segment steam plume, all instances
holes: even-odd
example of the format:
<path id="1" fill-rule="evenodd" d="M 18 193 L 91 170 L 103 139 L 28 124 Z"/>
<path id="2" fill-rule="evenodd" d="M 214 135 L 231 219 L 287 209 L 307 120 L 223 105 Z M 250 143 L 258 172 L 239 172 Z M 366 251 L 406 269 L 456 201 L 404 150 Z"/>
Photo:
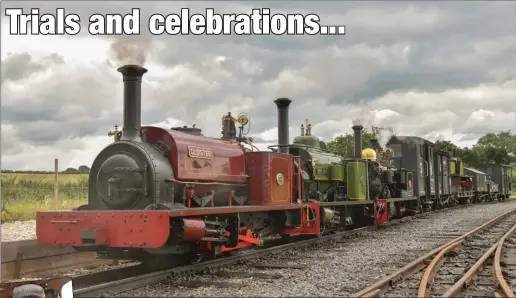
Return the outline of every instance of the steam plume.
<path id="1" fill-rule="evenodd" d="M 370 119 L 375 116 L 371 114 L 373 113 L 372 112 L 368 103 L 362 105 L 359 115 L 352 119 L 352 124 L 355 125 L 363 125 L 361 126 L 367 127 L 371 125 L 373 119 Z"/>
<path id="2" fill-rule="evenodd" d="M 145 39 L 141 36 L 130 36 L 126 35 L 124 36 L 116 36 L 111 44 L 110 50 L 110 54 L 115 61 L 117 65 L 134 64 L 143 65 L 145 64 L 150 47 L 150 41 Z"/>
<path id="3" fill-rule="evenodd" d="M 377 140 L 379 144 L 384 149 L 387 143 L 391 138 L 391 137 L 395 135 L 394 131 L 392 127 L 381 127 L 377 132 Z"/>

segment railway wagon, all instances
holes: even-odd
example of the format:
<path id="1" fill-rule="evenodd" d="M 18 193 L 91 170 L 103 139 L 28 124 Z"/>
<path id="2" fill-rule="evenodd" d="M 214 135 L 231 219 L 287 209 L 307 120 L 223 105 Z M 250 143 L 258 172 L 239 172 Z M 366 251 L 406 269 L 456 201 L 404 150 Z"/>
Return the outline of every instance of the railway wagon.
<path id="1" fill-rule="evenodd" d="M 472 168 L 465 167 L 464 172 L 465 176 L 470 177 L 472 182 L 472 189 L 474 193 L 473 202 L 479 202 L 488 199 L 489 191 L 488 186 L 490 182 L 487 174 L 479 170 Z"/>
<path id="2" fill-rule="evenodd" d="M 482 164 L 477 168 L 482 171 L 489 175 L 490 179 L 493 183 L 493 184 L 497 184 L 497 192 L 493 191 L 496 195 L 496 197 L 505 198 L 505 199 L 509 198 L 513 191 L 512 186 L 513 177 L 512 175 L 511 166 L 506 164 Z"/>
<path id="3" fill-rule="evenodd" d="M 141 125 L 141 85 L 146 69 L 137 65 L 124 65 L 117 70 L 123 75 L 123 129 L 115 134 L 115 141 L 100 152 L 92 164 L 89 179 L 88 204 L 71 211 L 53 211 L 37 212 L 36 221 L 37 238 L 43 245 L 70 246 L 80 251 L 95 251 L 100 258 L 140 260 L 149 264 L 182 261 L 195 261 L 217 257 L 238 249 L 261 246 L 266 236 L 316 236 L 340 229 L 376 223 L 380 225 L 392 218 L 421 212 L 438 196 L 439 183 L 445 175 L 434 175 L 435 150 L 431 142 L 416 138 L 401 140 L 401 148 L 392 142 L 389 150 L 362 148 L 362 125 L 354 125 L 354 155 L 344 158 L 327 151 L 321 147 L 317 137 L 312 136 L 309 124 L 293 142 L 289 144 L 289 107 L 292 101 L 286 98 L 275 99 L 278 117 L 278 144 L 270 147 L 271 151 L 259 151 L 242 132 L 248 121 L 246 117 L 233 118 L 230 113 L 222 118 L 222 138 L 205 137 L 199 128 L 164 128 Z M 418 146 L 406 147 L 415 139 Z M 238 135 L 235 123 L 241 124 Z"/>
<path id="4" fill-rule="evenodd" d="M 484 168 L 495 175 L 496 180 L 490 180 L 489 175 L 481 170 L 467 167 L 462 160 L 451 152 L 440 149 L 439 143 L 434 143 L 420 137 L 410 136 L 392 136 L 385 146 L 392 152 L 393 162 L 397 168 L 407 168 L 415 170 L 414 187 L 415 191 L 414 195 L 419 198 L 418 208 L 425 210 L 448 207 L 458 204 L 508 199 L 511 192 L 510 188 L 512 179 L 510 175 L 510 169 L 508 165 L 496 164 L 483 165 L 478 168 Z M 500 185 L 505 185 L 505 188 L 500 188 Z"/>
<path id="5" fill-rule="evenodd" d="M 387 143 L 386 147 L 393 152 L 392 154 L 395 164 L 399 168 L 409 168 L 415 171 L 414 187 L 415 191 L 415 195 L 419 200 L 421 209 L 426 210 L 430 210 L 447 206 L 454 205 L 452 193 L 451 178 L 449 168 L 450 153 L 439 149 L 438 145 L 420 137 L 410 136 L 392 136 Z"/>

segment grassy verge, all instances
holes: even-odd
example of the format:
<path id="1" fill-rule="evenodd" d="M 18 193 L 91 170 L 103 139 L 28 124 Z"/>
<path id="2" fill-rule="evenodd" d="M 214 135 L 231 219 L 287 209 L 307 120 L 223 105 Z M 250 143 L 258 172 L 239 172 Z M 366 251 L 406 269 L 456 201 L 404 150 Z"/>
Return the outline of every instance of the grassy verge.
<path id="1" fill-rule="evenodd" d="M 54 199 L 54 174 L 31 174 L 9 173 L 2 173 L 1 180 L 2 202 L 2 222 L 7 222 L 34 219 L 36 211 L 44 211 L 55 210 Z M 59 200 L 57 203 L 57 210 L 70 210 L 87 202 L 88 174 L 59 174 Z"/>
<path id="2" fill-rule="evenodd" d="M 7 205 L 5 209 L 2 212 L 2 222 L 22 221 L 35 219 L 35 215 L 37 211 L 47 211 L 56 210 L 54 207 L 53 199 L 48 198 L 43 200 L 32 200 L 17 201 L 12 204 Z M 87 198 L 82 199 L 76 198 L 66 198 L 60 197 L 60 201 L 59 201 L 57 206 L 57 210 L 71 210 L 71 209 L 87 203 Z"/>

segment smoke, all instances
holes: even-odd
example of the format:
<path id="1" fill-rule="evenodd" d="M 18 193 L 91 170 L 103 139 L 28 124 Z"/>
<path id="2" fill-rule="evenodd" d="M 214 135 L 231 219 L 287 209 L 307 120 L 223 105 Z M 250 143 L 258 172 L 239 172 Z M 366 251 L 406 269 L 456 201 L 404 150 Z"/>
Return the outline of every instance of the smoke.
<path id="1" fill-rule="evenodd" d="M 369 103 L 365 103 L 367 104 L 363 104 L 361 108 L 358 116 L 352 119 L 352 124 L 355 125 L 361 125 L 366 128 L 372 125 L 374 119 L 374 115 L 370 106 Z"/>
<path id="2" fill-rule="evenodd" d="M 360 108 L 360 112 L 356 117 L 352 119 L 352 125 L 361 125 L 370 131 L 372 129 L 376 136 L 378 144 L 384 149 L 390 139 L 395 135 L 393 127 L 389 126 L 384 126 L 388 121 L 391 117 L 380 116 L 380 111 L 376 109 L 369 103 L 364 103 Z"/>
<path id="3" fill-rule="evenodd" d="M 381 127 L 377 132 L 377 140 L 379 144 L 382 148 L 385 148 L 386 145 L 391 138 L 392 137 L 395 135 L 393 129 L 389 127 Z"/>
<path id="4" fill-rule="evenodd" d="M 141 36 L 134 36 L 124 35 L 122 36 L 116 36 L 111 44 L 110 51 L 110 55 L 117 65 L 134 64 L 140 65 L 144 65 L 147 59 L 149 53 L 151 41 L 145 39 Z"/>

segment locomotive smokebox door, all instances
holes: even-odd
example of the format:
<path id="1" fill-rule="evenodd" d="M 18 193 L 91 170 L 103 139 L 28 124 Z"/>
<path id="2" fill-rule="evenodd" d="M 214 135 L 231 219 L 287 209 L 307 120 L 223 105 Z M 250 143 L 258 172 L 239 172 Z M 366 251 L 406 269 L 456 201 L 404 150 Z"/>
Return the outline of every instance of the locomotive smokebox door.
<path id="1" fill-rule="evenodd" d="M 105 204 L 116 209 L 131 206 L 137 201 L 139 196 L 146 193 L 146 165 L 140 167 L 137 161 L 131 156 L 124 154 L 117 154 L 108 158 L 102 165 L 98 174 L 99 192 Z"/>

